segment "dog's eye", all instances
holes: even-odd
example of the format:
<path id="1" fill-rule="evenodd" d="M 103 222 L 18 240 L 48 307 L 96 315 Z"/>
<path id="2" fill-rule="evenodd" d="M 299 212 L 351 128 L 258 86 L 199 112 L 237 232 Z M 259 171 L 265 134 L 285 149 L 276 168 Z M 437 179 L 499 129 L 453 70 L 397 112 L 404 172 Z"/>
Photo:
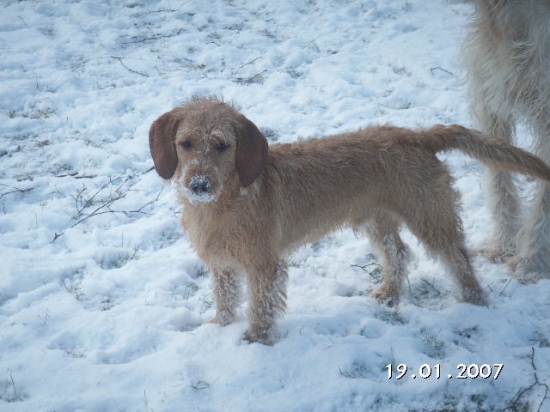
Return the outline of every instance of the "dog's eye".
<path id="1" fill-rule="evenodd" d="M 188 140 L 184 140 L 186 141 L 182 141 L 180 144 L 182 147 L 187 149 L 191 147 L 191 142 Z"/>
<path id="2" fill-rule="evenodd" d="M 221 152 L 226 150 L 228 147 L 227 143 L 223 142 L 219 142 L 217 146 L 217 150 Z"/>

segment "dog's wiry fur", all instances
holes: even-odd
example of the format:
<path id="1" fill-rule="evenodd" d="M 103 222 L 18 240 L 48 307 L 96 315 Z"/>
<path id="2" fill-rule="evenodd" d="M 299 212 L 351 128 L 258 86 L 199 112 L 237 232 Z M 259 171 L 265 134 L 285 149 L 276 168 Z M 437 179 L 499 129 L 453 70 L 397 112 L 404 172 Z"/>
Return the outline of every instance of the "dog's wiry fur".
<path id="1" fill-rule="evenodd" d="M 434 257 L 441 258 L 459 286 L 462 299 L 475 304 L 484 304 L 484 295 L 474 275 L 466 249 L 461 221 L 458 215 L 459 200 L 447 168 L 436 156 L 436 152 L 457 149 L 497 167 L 533 175 L 550 181 L 550 168 L 536 157 L 495 139 L 483 138 L 479 132 L 458 126 L 436 126 L 428 130 L 418 131 L 386 126 L 366 128 L 353 133 L 268 147 L 266 138 L 251 121 L 222 101 L 204 99 L 195 99 L 159 117 L 150 128 L 150 146 L 156 169 L 163 178 L 174 180 L 183 207 L 182 222 L 196 251 L 211 270 L 217 312 L 214 322 L 224 325 L 234 320 L 240 296 L 240 275 L 246 274 L 250 298 L 248 340 L 272 343 L 276 319 L 285 311 L 287 271 L 285 256 L 304 243 L 316 241 L 330 232 L 346 226 L 369 236 L 385 267 L 383 282 L 374 295 L 378 300 L 392 304 L 397 303 L 409 253 L 399 234 L 402 222 L 419 238 Z"/>
<path id="2" fill-rule="evenodd" d="M 535 151 L 545 162 L 550 162 L 550 0 L 474 0 L 475 10 L 469 33 L 464 44 L 463 53 L 467 69 L 469 93 L 472 111 L 482 131 L 512 142 L 516 124 L 520 121 L 526 122 L 530 127 L 535 138 Z M 487 174 L 488 202 L 496 221 L 495 236 L 484 250 L 490 257 L 508 260 L 519 280 L 527 280 L 550 276 L 550 185 L 546 182 L 538 182 L 534 202 L 526 219 L 522 221 L 517 191 L 511 176 L 507 171 L 489 168 Z"/>

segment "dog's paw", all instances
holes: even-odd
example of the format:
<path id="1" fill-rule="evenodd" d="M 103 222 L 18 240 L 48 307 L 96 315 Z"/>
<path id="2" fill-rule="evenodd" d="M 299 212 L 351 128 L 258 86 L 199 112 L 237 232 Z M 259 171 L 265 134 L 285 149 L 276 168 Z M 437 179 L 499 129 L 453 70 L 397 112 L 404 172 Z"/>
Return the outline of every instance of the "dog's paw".
<path id="1" fill-rule="evenodd" d="M 472 254 L 475 256 L 480 256 L 489 261 L 493 263 L 501 264 L 506 262 L 511 257 L 510 253 L 499 248 L 495 247 L 484 247 L 480 248 L 472 249 Z"/>
<path id="2" fill-rule="evenodd" d="M 228 312 L 222 311 L 218 311 L 215 317 L 211 319 L 208 323 L 215 324 L 217 324 L 221 326 L 226 326 L 233 322 L 234 320 L 234 315 Z"/>
<path id="3" fill-rule="evenodd" d="M 514 278 L 519 282 L 523 284 L 531 284 L 535 283 L 542 278 L 541 272 L 538 267 L 534 267 L 530 263 L 529 259 L 524 258 L 519 256 L 516 256 L 511 258 L 506 261 L 507 266 L 509 267 L 512 273 Z M 549 268 L 545 271 L 548 272 Z"/>
<path id="4" fill-rule="evenodd" d="M 381 286 L 376 290 L 370 293 L 371 295 L 379 304 L 388 306 L 389 307 L 396 307 L 399 302 L 399 294 L 393 290 L 387 287 Z"/>
<path id="5" fill-rule="evenodd" d="M 245 334 L 243 339 L 249 343 L 259 343 L 268 346 L 272 346 L 275 341 L 274 336 L 274 332 L 270 329 L 263 328 L 259 329 L 250 328 Z"/>
<path id="6" fill-rule="evenodd" d="M 487 298 L 484 293 L 480 288 L 463 288 L 462 293 L 463 301 L 469 303 L 479 306 L 488 306 L 488 302 Z"/>

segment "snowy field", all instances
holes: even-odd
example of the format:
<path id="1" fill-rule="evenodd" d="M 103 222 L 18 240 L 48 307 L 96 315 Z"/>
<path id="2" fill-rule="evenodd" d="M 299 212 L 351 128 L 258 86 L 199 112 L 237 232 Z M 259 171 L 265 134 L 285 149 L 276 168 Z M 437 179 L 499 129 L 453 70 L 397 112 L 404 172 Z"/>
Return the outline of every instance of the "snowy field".
<path id="1" fill-rule="evenodd" d="M 215 315 L 207 273 L 178 224 L 180 210 L 173 189 L 155 174 L 146 136 L 153 119 L 194 95 L 215 95 L 232 102 L 268 136 L 271 143 L 352 130 L 366 125 L 389 123 L 410 127 L 447 123 L 473 124 L 467 109 L 459 51 L 472 6 L 459 0 L 280 0 L 120 0 L 2 0 L 0 12 L 0 412 L 202 411 L 344 412 L 355 411 L 550 411 L 550 280 L 527 286 L 516 283 L 505 266 L 476 258 L 473 264 L 491 304 L 484 308 L 458 302 L 454 286 L 441 265 L 431 260 L 410 233 L 403 234 L 416 255 L 398 309 L 379 306 L 368 294 L 380 280 L 380 272 L 367 241 L 346 230 L 299 250 L 291 257 L 288 310 L 280 325 L 280 337 L 273 347 L 245 343 L 246 301 L 241 307 L 239 321 L 227 328 L 205 323 Z M 450 166 L 463 200 L 462 214 L 470 248 L 481 245 L 490 232 L 491 220 L 483 201 L 483 166 L 459 153 L 442 156 Z M 522 130 L 519 145 L 530 148 L 530 135 Z M 408 364 L 408 373 L 398 380 L 398 364 Z M 467 366 L 460 380 L 460 364 Z"/>

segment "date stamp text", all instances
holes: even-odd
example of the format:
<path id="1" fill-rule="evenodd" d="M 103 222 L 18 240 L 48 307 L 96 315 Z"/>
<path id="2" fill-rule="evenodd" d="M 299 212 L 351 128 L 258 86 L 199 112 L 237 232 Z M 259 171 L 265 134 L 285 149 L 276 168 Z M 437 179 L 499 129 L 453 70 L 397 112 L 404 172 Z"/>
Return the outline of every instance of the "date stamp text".
<path id="1" fill-rule="evenodd" d="M 397 364 L 399 365 L 388 364 L 386 367 L 388 379 L 400 380 L 406 377 L 413 379 L 419 378 L 424 379 L 441 379 L 442 376 L 448 379 L 490 379 L 497 380 L 504 368 L 504 364 L 484 364 L 480 365 L 474 364 L 458 364 L 455 370 L 442 375 L 441 366 L 440 364 L 431 365 L 427 364 L 422 364 L 416 370 L 405 364 Z"/>

